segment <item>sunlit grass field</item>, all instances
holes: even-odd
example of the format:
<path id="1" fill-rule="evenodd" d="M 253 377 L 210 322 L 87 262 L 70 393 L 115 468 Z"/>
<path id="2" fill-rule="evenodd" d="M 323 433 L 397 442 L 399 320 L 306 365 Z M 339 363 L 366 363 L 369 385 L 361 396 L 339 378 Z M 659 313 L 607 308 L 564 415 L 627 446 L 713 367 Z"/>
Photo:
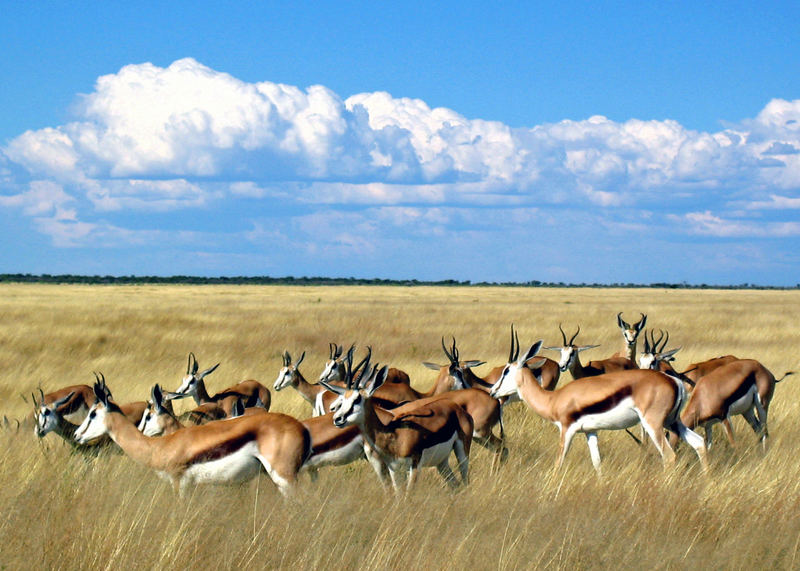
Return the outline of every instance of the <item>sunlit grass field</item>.
<path id="1" fill-rule="evenodd" d="M 798 424 L 799 374 L 778 384 L 770 413 L 771 449 L 763 457 L 751 430 L 740 418 L 733 421 L 739 445 L 730 448 L 719 430 L 710 454 L 711 471 L 703 476 L 693 452 L 683 445 L 675 470 L 664 470 L 651 443 L 643 450 L 623 432 L 599 434 L 604 476 L 595 476 L 583 438 L 576 439 L 562 473 L 552 474 L 558 431 L 517 402 L 504 415 L 510 460 L 493 474 L 490 453 L 478 446 L 472 447 L 470 487 L 454 493 L 445 488 L 435 470 L 425 471 L 416 490 L 399 498 L 382 490 L 368 463 L 323 469 L 316 485 L 305 476 L 295 499 L 284 501 L 266 476 L 241 487 L 202 487 L 180 500 L 169 484 L 119 453 L 88 460 L 73 454 L 54 433 L 37 440 L 30 426 L 0 432 L 0 569 L 266 568 L 475 569 L 699 568 L 706 569 L 799 568 L 800 562 L 800 428 Z M 549 345 L 560 344 L 559 322 L 569 334 L 580 324 L 579 344 L 602 344 L 581 357 L 604 358 L 623 346 L 615 314 L 633 322 L 646 312 L 649 326 L 670 331 L 670 347 L 681 346 L 676 367 L 724 353 L 758 359 L 777 376 L 800 367 L 800 291 L 600 289 L 205 286 L 73 286 L 2 284 L 0 290 L 0 414 L 17 420 L 31 414 L 30 393 L 40 386 L 45 392 L 67 385 L 94 382 L 93 370 L 103 373 L 118 402 L 146 399 L 154 382 L 175 390 L 185 370 L 188 351 L 194 351 L 202 369 L 222 363 L 206 380 L 210 393 L 250 377 L 272 388 L 285 348 L 295 356 L 308 352 L 300 371 L 313 382 L 328 356 L 329 343 L 372 345 L 375 360 L 407 370 L 416 389 L 428 389 L 435 375 L 421 361 L 445 362 L 440 339 L 456 336 L 462 359 L 486 360 L 478 374 L 507 361 L 510 324 L 517 326 L 523 348 L 541 338 Z M 273 394 L 272 409 L 306 419 L 311 409 L 292 388 Z M 558 384 L 572 380 L 567 372 Z"/>

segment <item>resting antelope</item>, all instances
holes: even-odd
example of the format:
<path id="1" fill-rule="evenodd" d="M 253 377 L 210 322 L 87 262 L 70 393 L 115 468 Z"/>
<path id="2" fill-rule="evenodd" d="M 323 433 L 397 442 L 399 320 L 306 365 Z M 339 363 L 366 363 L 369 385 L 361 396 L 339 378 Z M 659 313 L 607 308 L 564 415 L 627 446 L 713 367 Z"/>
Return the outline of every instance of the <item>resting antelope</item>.
<path id="1" fill-rule="evenodd" d="M 562 335 L 563 345 L 559 347 L 544 347 L 549 350 L 560 351 L 561 355 L 559 365 L 561 372 L 569 370 L 574 379 L 599 375 L 611 372 L 623 370 L 636 369 L 637 365 L 628 358 L 613 356 L 607 359 L 591 361 L 584 366 L 580 361 L 579 352 L 598 347 L 600 345 L 577 346 L 573 343 L 580 332 L 580 325 L 571 340 L 567 341 L 565 332 L 559 323 L 559 329 Z"/>
<path id="2" fill-rule="evenodd" d="M 645 326 L 647 318 L 645 314 L 641 313 L 641 318 L 637 323 L 630 324 L 624 321 L 621 316 L 623 312 L 619 312 L 617 316 L 618 325 L 622 333 L 625 346 L 622 351 L 615 354 L 614 357 L 623 357 L 635 362 L 637 349 L 637 341 L 639 335 Z"/>
<path id="3" fill-rule="evenodd" d="M 374 404 L 371 399 L 379 387 L 386 381 L 387 367 L 370 369 L 369 356 L 362 362 L 363 368 L 356 378 L 348 359 L 346 366 L 346 387 L 342 388 L 323 381 L 327 388 L 339 395 L 332 405 L 333 423 L 336 427 L 342 428 L 353 425 L 358 427 L 365 441 L 365 452 L 383 485 L 387 485 L 387 473 L 395 490 L 399 491 L 401 478 L 407 474 L 407 489 L 411 489 L 417 480 L 419 469 L 428 466 L 436 466 L 441 476 L 453 487 L 458 486 L 448 460 L 451 452 L 455 452 L 461 476 L 461 485 L 467 485 L 469 478 L 469 454 L 473 429 L 472 419 L 461 407 L 447 400 L 424 403 L 409 408 L 401 414 L 395 414 Z"/>
<path id="4" fill-rule="evenodd" d="M 199 408 L 206 406 L 198 413 L 215 415 L 213 405 L 221 406 L 223 411 L 226 416 L 230 414 L 233 405 L 237 397 L 244 397 L 246 406 L 261 406 L 269 411 L 271 400 L 271 396 L 268 389 L 256 380 L 245 380 L 212 396 L 208 394 L 205 384 L 204 378 L 218 367 L 219 363 L 210 368 L 198 373 L 198 363 L 193 353 L 189 352 L 187 372 L 176 392 L 168 392 L 164 394 L 168 400 L 179 399 L 192 396 Z"/>
<path id="5" fill-rule="evenodd" d="M 556 471 L 561 467 L 576 432 L 585 432 L 593 465 L 599 474 L 601 461 L 597 438 L 597 431 L 627 429 L 641 422 L 666 464 L 674 463 L 674 453 L 664 434 L 664 429 L 674 432 L 694 448 L 705 470 L 707 466 L 703 438 L 686 427 L 678 415 L 686 394 L 683 383 L 662 373 L 649 370 L 623 370 L 585 379 L 578 379 L 552 392 L 543 390 L 524 363 L 537 355 L 543 341 L 536 342 L 521 358 L 519 342 L 512 343 L 509 361 L 490 394 L 496 398 L 517 393 L 536 413 L 558 426 L 560 433 L 560 448 L 555 464 Z"/>
<path id="6" fill-rule="evenodd" d="M 729 417 L 741 414 L 760 438 L 762 449 L 766 451 L 768 438 L 767 417 L 769 408 L 774 392 L 775 384 L 793 372 L 788 372 L 778 379 L 758 361 L 750 359 L 741 359 L 720 366 L 698 380 L 681 415 L 682 421 L 690 428 L 701 427 L 705 429 L 705 446 L 710 447 L 712 440 L 712 426 L 721 421 L 730 445 L 736 445 Z"/>
<path id="7" fill-rule="evenodd" d="M 155 470 L 158 474 L 168 478 L 183 496 L 189 486 L 201 483 L 232 484 L 250 480 L 258 475 L 262 466 L 283 495 L 288 495 L 295 487 L 298 473 L 310 450 L 310 437 L 306 428 L 292 417 L 278 413 L 266 413 L 184 428 L 159 438 L 151 438 L 143 435 L 114 402 L 105 384 L 99 381 L 93 386 L 97 401 L 75 433 L 75 439 L 80 443 L 88 442 L 107 434 L 134 460 Z"/>

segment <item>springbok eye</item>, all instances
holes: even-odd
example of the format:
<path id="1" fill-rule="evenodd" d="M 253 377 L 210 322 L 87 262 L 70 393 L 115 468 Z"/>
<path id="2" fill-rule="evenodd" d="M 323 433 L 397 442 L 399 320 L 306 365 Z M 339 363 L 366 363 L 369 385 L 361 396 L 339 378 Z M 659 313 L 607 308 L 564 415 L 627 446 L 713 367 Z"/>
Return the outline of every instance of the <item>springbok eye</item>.
<path id="1" fill-rule="evenodd" d="M 89 418 L 94 419 L 96 416 L 96 411 L 94 410 L 92 410 L 89 415 Z"/>
<path id="2" fill-rule="evenodd" d="M 42 416 L 47 416 L 52 412 L 48 409 L 45 409 L 42 414 L 44 415 Z"/>

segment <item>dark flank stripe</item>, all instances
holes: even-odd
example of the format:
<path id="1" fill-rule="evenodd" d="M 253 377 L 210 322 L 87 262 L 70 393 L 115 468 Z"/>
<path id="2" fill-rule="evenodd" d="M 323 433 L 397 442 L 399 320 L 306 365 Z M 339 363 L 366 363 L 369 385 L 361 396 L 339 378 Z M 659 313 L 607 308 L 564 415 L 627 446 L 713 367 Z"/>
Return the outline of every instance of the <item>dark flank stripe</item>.
<path id="1" fill-rule="evenodd" d="M 748 375 L 746 381 L 741 383 L 737 386 L 735 391 L 724 400 L 723 407 L 724 414 L 727 415 L 728 411 L 734 402 L 745 396 L 746 393 L 754 386 L 755 382 L 752 375 Z"/>
<path id="2" fill-rule="evenodd" d="M 333 433 L 333 437 L 327 439 L 323 442 L 313 442 L 313 452 L 315 455 L 325 453 L 342 447 L 353 440 L 360 432 L 357 427 L 349 427 L 344 429 L 337 429 L 337 432 Z"/>
<path id="3" fill-rule="evenodd" d="M 230 455 L 234 453 L 247 444 L 254 440 L 254 435 L 248 432 L 233 439 L 220 443 L 214 447 L 201 451 L 190 460 L 189 464 L 194 464 L 208 462 L 220 459 Z"/>
<path id="4" fill-rule="evenodd" d="M 420 424 L 418 419 L 432 418 L 435 414 L 431 411 L 425 410 L 418 413 L 412 412 L 404 414 L 393 421 L 390 425 L 390 429 L 395 430 L 399 428 L 407 428 L 418 431 L 424 436 L 428 447 L 444 442 L 450 439 L 456 430 L 457 424 L 454 415 L 449 415 L 437 423 L 432 426 L 424 426 Z"/>
<path id="5" fill-rule="evenodd" d="M 623 386 L 616 392 L 602 400 L 593 403 L 579 410 L 574 411 L 569 418 L 570 422 L 574 422 L 582 416 L 593 414 L 600 414 L 609 411 L 619 404 L 622 400 L 631 396 L 633 391 L 632 386 Z"/>

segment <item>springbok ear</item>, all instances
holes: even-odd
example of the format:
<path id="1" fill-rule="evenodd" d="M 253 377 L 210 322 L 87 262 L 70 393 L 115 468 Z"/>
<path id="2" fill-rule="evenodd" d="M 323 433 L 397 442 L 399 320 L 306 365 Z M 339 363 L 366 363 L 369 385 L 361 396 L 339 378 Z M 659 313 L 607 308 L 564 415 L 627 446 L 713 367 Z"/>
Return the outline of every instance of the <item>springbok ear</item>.
<path id="1" fill-rule="evenodd" d="M 529 360 L 536 356 L 542 347 L 543 342 L 544 341 L 540 340 L 530 346 L 528 350 L 523 357 L 519 360 L 519 364 L 522 366 Z"/>
<path id="2" fill-rule="evenodd" d="M 565 347 L 551 346 L 543 346 L 542 349 L 554 351 L 558 351 L 559 352 L 563 350 L 564 348 Z"/>
<path id="3" fill-rule="evenodd" d="M 56 409 L 63 405 L 67 402 L 74 396 L 75 392 L 74 390 L 67 395 L 61 399 L 60 399 L 52 404 L 52 408 Z"/>
<path id="4" fill-rule="evenodd" d="M 526 367 L 534 372 L 544 366 L 547 362 L 547 357 L 536 355 L 524 363 Z"/>
<path id="5" fill-rule="evenodd" d="M 210 368 L 202 372 L 199 376 L 200 379 L 204 378 L 207 375 L 211 373 L 215 370 L 216 370 L 220 363 L 217 363 L 217 364 Z"/>
<path id="6" fill-rule="evenodd" d="M 385 381 L 388 373 L 388 366 L 384 365 L 381 369 L 374 373 L 372 377 L 367 384 L 364 390 L 367 397 L 370 398 Z"/>
<path id="7" fill-rule="evenodd" d="M 305 350 L 301 355 L 297 362 L 295 364 L 295 369 L 298 368 L 304 359 L 306 355 L 306 354 Z"/>
<path id="8" fill-rule="evenodd" d="M 600 347 L 600 345 L 589 345 L 585 346 L 581 346 L 576 348 L 578 352 L 579 352 L 595 348 Z"/>
<path id="9" fill-rule="evenodd" d="M 676 353 L 680 350 L 681 350 L 681 346 L 677 348 L 667 352 L 659 353 L 657 356 L 658 359 L 663 361 L 670 360 L 671 360 Z"/>
<path id="10" fill-rule="evenodd" d="M 163 409 L 164 395 L 162 390 L 159 384 L 155 384 L 151 390 L 151 399 L 155 407 L 159 410 Z"/>
<path id="11" fill-rule="evenodd" d="M 485 361 L 477 360 L 467 360 L 469 361 L 464 361 L 463 364 L 466 368 L 471 368 L 480 366 L 487 363 Z"/>
<path id="12" fill-rule="evenodd" d="M 637 331 L 638 332 L 642 330 L 645 326 L 647 318 L 647 315 L 641 313 L 642 317 L 642 318 L 639 323 L 636 324 L 635 327 Z"/>
<path id="13" fill-rule="evenodd" d="M 428 362 L 422 362 L 422 365 L 429 369 L 439 371 L 443 366 L 444 365 L 439 365 L 434 363 Z"/>
<path id="14" fill-rule="evenodd" d="M 343 387 L 329 383 L 323 380 L 320 380 L 319 383 L 321 385 L 327 390 L 341 396 L 348 390 Z"/>
<path id="15" fill-rule="evenodd" d="M 619 312 L 617 316 L 618 322 L 618 326 L 622 329 L 628 329 L 629 325 L 621 318 L 622 312 Z"/>

